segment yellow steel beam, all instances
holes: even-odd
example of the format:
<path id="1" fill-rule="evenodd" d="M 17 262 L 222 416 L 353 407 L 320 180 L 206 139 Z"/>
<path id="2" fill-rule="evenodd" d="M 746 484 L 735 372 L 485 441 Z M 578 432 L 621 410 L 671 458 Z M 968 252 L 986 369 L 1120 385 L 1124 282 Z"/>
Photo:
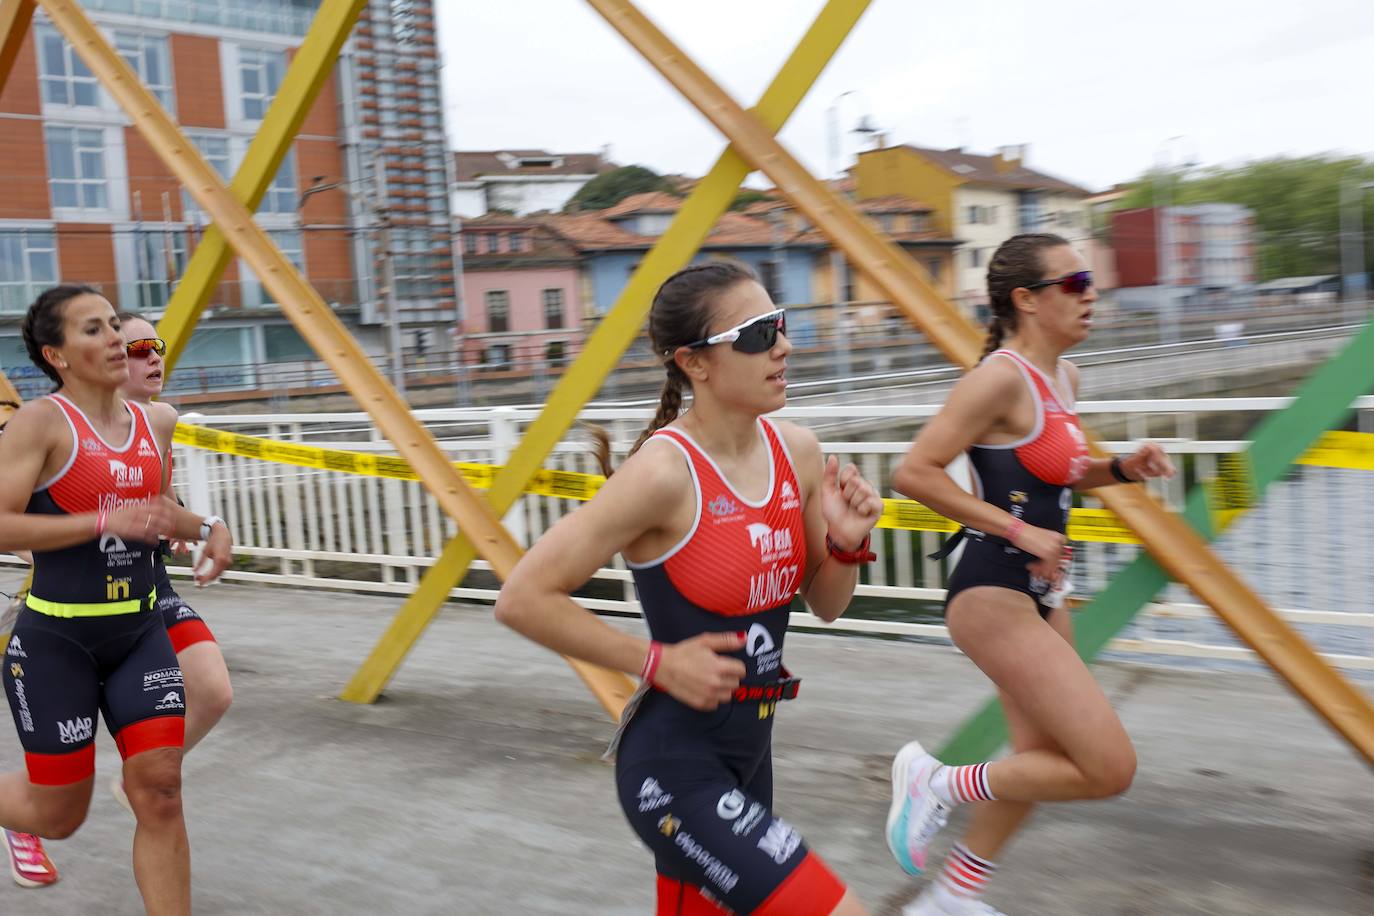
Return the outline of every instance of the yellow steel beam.
<path id="1" fill-rule="evenodd" d="M 0 93 L 3 90 L 28 30 L 35 7 L 35 0 L 0 0 Z"/>
<path id="2" fill-rule="evenodd" d="M 407 458 L 437 502 L 476 542 L 479 550 L 501 577 L 508 575 L 522 552 L 484 500 L 470 488 L 392 387 L 378 374 L 358 345 L 323 300 L 252 218 L 252 214 L 226 187 L 122 59 L 73 0 L 39 0 L 48 14 L 89 68 L 134 121 L 155 152 L 226 234 L 231 246 L 247 262 L 307 342 L 328 365 L 402 455 Z M 608 708 L 617 701 L 624 675 L 569 659 L 570 663 Z"/>
<path id="3" fill-rule="evenodd" d="M 231 192 L 251 210 L 255 212 L 328 78 L 343 46 L 368 0 L 324 0 L 320 7 L 230 185 Z M 164 370 L 170 375 L 234 253 L 218 225 L 211 225 L 200 239 L 158 325 L 158 334 L 168 343 Z"/>
<path id="4" fill-rule="evenodd" d="M 612 308 L 600 322 L 576 360 L 562 378 L 493 483 L 487 498 L 498 514 L 507 512 L 585 404 L 595 395 L 618 360 L 640 332 L 656 289 L 669 275 L 689 263 L 752 168 L 734 149 L 728 147 L 683 205 L 667 231 L 645 257 Z M 476 556 L 471 543 L 461 535 L 450 542 L 340 695 L 342 699 L 363 703 L 374 702 Z M 777 131 L 801 100 L 869 5 L 870 0 L 829 0 L 764 94 L 754 111 L 770 131 Z"/>
<path id="5" fill-rule="evenodd" d="M 754 166 L 770 177 L 783 194 L 823 232 L 932 338 L 953 362 L 966 367 L 974 365 L 981 354 L 982 335 L 932 288 L 923 270 L 813 176 L 775 140 L 767 128 L 740 106 L 628 0 L 587 1 L 710 120 Z M 1141 487 L 1113 487 L 1098 491 L 1099 498 L 1136 532 L 1162 567 L 1205 601 L 1314 708 L 1367 758 L 1374 762 L 1374 704 L 1330 666 L 1224 564 L 1185 520 L 1167 511 Z M 1106 454 L 1094 443 L 1097 456 Z"/>

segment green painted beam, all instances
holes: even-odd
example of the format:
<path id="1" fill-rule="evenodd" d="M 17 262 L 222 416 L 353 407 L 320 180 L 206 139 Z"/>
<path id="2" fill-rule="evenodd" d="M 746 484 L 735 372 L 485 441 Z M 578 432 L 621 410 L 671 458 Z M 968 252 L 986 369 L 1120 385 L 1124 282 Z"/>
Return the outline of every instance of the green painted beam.
<path id="1" fill-rule="evenodd" d="M 1286 474 L 1292 465 L 1324 432 L 1343 422 L 1357 398 L 1374 390 L 1374 324 L 1368 325 L 1300 387 L 1293 402 L 1286 409 L 1269 415 L 1256 429 L 1246 453 L 1257 498 L 1270 483 Z M 1075 643 L 1080 656 L 1090 661 L 1167 585 L 1167 576 L 1148 554 L 1143 553 L 1123 570 L 1076 616 Z M 949 765 L 971 764 L 990 758 L 1007 740 L 1006 723 L 999 704 L 994 698 L 966 721 L 937 755 Z M 1183 516 L 1207 541 L 1216 538 L 1206 486 L 1197 486 L 1189 494 Z"/>

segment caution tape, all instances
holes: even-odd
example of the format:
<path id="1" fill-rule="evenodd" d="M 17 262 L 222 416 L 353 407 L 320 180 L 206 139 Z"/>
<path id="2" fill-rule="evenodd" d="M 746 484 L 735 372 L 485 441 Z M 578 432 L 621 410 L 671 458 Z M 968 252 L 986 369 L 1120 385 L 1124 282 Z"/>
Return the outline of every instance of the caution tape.
<path id="1" fill-rule="evenodd" d="M 173 441 L 187 446 L 254 459 L 343 473 L 406 480 L 419 480 L 407 459 L 283 442 L 178 422 Z M 1257 501 L 1252 467 L 1247 453 L 1235 453 L 1222 456 L 1218 476 L 1207 484 L 1215 530 L 1221 531 Z M 1374 434 L 1339 432 L 1326 433 L 1297 463 L 1322 467 L 1374 470 Z M 1114 513 L 1106 509 L 1073 508 L 1067 532 L 1070 541 L 1138 544 L 1140 539 Z M 876 527 L 897 530 L 948 533 L 958 530 L 958 524 L 915 500 L 883 499 L 884 509 Z M 567 471 L 539 470 L 525 490 L 527 494 L 582 501 L 591 500 L 605 481 L 604 476 Z M 454 462 L 454 466 L 471 487 L 489 490 L 501 467 L 476 463 Z"/>

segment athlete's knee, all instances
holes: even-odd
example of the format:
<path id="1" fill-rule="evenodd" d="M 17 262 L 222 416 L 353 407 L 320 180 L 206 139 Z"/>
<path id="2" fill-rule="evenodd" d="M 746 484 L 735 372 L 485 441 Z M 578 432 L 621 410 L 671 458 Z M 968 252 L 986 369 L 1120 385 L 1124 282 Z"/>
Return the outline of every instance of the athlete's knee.
<path id="1" fill-rule="evenodd" d="M 88 812 L 88 806 L 78 806 L 49 812 L 42 821 L 43 826 L 39 833 L 43 838 L 53 840 L 64 840 L 72 837 L 84 823 Z"/>
<path id="2" fill-rule="evenodd" d="M 227 712 L 233 701 L 233 689 L 226 672 L 221 676 L 212 679 L 200 689 L 195 691 L 188 707 L 188 713 L 196 715 L 213 722 L 219 721 Z"/>
<path id="3" fill-rule="evenodd" d="M 1102 755 L 1085 771 L 1088 781 L 1090 798 L 1109 798 L 1125 793 L 1132 784 L 1137 768 L 1137 759 L 1134 749 L 1129 740 L 1125 740 Z"/>
<path id="4" fill-rule="evenodd" d="M 181 749 L 166 748 L 142 753 L 126 761 L 125 776 L 125 789 L 131 805 L 140 821 L 158 821 L 179 818 L 182 813 Z"/>

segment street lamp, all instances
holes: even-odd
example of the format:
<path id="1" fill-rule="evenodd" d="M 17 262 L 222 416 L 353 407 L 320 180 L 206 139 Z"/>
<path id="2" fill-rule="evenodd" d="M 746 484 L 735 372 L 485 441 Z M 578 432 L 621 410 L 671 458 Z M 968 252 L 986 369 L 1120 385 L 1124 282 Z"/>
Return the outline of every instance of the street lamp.
<path id="1" fill-rule="evenodd" d="M 835 178 L 840 178 L 843 173 L 842 133 L 840 127 L 840 103 L 848 96 L 861 94 L 859 90 L 848 90 L 836 97 L 827 110 L 829 149 L 829 174 Z M 875 124 L 865 105 L 854 128 L 849 132 L 869 136 L 880 133 L 881 129 Z"/>
<path id="2" fill-rule="evenodd" d="M 1341 248 L 1341 264 L 1345 309 L 1345 320 L 1349 323 L 1360 320 L 1357 304 L 1367 298 L 1367 278 L 1365 273 L 1362 207 L 1364 190 L 1374 189 L 1374 181 L 1359 183 L 1353 178 L 1347 177 L 1342 181 L 1340 190 Z"/>
<path id="3" fill-rule="evenodd" d="M 837 377 L 839 390 L 846 390 L 849 371 L 848 349 L 844 331 L 846 322 L 845 293 L 848 266 L 842 253 L 832 239 L 830 245 L 830 261 L 834 308 L 833 329 Z M 839 180 L 844 174 L 844 161 L 840 123 L 841 101 L 852 95 L 862 95 L 859 90 L 849 90 L 838 95 L 827 109 L 827 117 L 829 141 L 829 174 Z M 855 125 L 849 132 L 867 136 L 880 135 L 881 129 L 874 122 L 865 105 Z"/>

